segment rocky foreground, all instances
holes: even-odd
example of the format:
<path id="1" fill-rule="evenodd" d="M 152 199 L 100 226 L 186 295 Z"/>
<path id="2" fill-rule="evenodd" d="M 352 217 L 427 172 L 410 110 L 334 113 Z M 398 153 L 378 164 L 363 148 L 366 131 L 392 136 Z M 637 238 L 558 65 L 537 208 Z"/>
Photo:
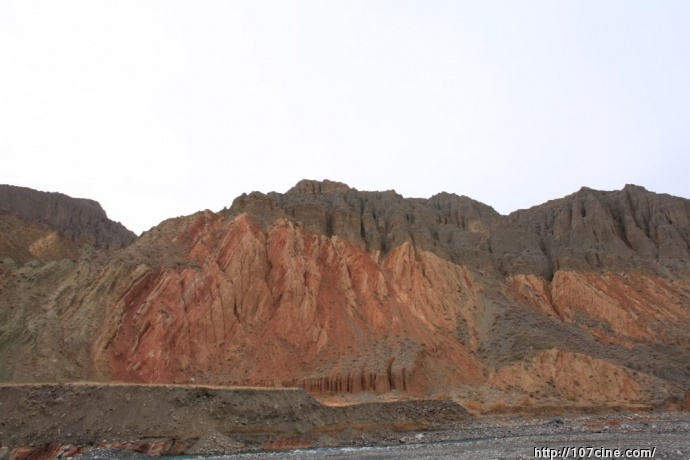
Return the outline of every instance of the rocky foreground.
<path id="1" fill-rule="evenodd" d="M 656 448 L 654 458 L 680 459 L 690 453 L 690 412 L 662 412 L 614 413 L 612 408 L 551 408 L 554 413 L 569 412 L 567 416 L 530 413 L 522 408 L 504 409 L 500 415 L 485 414 L 474 416 L 452 401 L 423 400 L 330 407 L 320 404 L 301 389 L 272 390 L 268 389 L 157 385 L 45 384 L 41 385 L 7 385 L 0 387 L 0 406 L 3 416 L 0 426 L 0 458 L 19 460 L 46 458 L 120 459 L 164 455 L 234 455 L 243 459 L 243 451 L 253 458 L 534 458 L 534 448 L 599 447 L 626 449 Z"/>
<path id="2" fill-rule="evenodd" d="M 157 455 L 204 454 L 350 444 L 360 444 L 366 438 L 379 433 L 438 428 L 467 420 L 469 416 L 466 410 L 453 402 L 420 400 L 333 407 L 322 405 L 302 389 L 219 388 L 215 387 L 161 385 L 45 384 L 0 385 L 0 444 L 17 459 L 38 455 L 51 456 L 73 456 L 98 447 L 140 452 Z"/>

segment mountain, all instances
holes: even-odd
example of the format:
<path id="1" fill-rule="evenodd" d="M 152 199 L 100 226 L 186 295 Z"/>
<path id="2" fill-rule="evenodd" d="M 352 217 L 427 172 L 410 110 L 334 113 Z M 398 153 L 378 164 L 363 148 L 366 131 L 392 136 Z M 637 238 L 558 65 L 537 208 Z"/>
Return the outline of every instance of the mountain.
<path id="1" fill-rule="evenodd" d="M 58 260 L 64 258 L 76 258 L 84 246 L 115 248 L 126 246 L 136 239 L 136 235 L 117 222 L 110 221 L 99 203 L 92 200 L 72 198 L 59 193 L 49 193 L 37 191 L 27 188 L 0 184 L 0 256 L 20 263 L 35 259 L 44 260 Z"/>
<path id="2" fill-rule="evenodd" d="M 611 193 L 584 188 L 566 197 L 506 216 L 468 197 L 440 193 L 428 199 L 405 198 L 393 191 L 365 192 L 337 182 L 303 180 L 285 193 L 245 193 L 219 213 L 207 211 L 164 221 L 132 242 L 95 217 L 83 221 L 79 209 L 58 211 L 39 199 L 11 215 L 19 229 L 39 225 L 68 241 L 89 243 L 89 250 L 29 260 L 24 243 L 0 246 L 0 258 L 13 257 L 14 263 L 0 267 L 0 379 L 6 381 L 83 380 L 277 386 L 301 386 L 321 397 L 337 395 L 357 399 L 373 394 L 450 397 L 472 407 L 582 405 L 628 406 L 678 404 L 690 393 L 690 201 L 631 186 Z M 120 237 L 105 241 L 106 228 Z"/>

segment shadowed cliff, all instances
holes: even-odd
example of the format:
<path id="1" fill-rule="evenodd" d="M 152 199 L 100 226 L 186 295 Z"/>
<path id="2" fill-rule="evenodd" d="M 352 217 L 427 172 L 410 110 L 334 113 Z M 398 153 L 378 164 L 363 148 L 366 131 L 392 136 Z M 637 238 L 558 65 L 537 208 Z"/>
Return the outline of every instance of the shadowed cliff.
<path id="1" fill-rule="evenodd" d="M 107 248 L 121 248 L 136 240 L 136 235 L 117 222 L 111 221 L 98 203 L 92 200 L 72 198 L 63 194 L 42 192 L 27 188 L 0 184 L 0 246 L 3 256 L 22 262 L 33 259 L 58 259 L 64 257 L 75 257 L 79 250 L 79 246 L 87 244 Z"/>

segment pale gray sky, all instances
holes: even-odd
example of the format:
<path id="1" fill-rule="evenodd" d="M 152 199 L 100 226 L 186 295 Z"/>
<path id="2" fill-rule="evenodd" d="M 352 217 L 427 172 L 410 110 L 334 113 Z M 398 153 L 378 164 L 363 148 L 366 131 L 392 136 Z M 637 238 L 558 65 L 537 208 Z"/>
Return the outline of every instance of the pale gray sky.
<path id="1" fill-rule="evenodd" d="M 661 192 L 690 197 L 690 1 L 613 0 L 396 1 L 3 1 L 0 6 L 0 182 L 98 200 L 112 217 L 138 233 L 170 217 L 229 206 L 236 195 L 252 191 L 284 191 L 302 178 L 339 180 L 361 190 L 395 189 L 404 196 L 427 197 L 439 191 L 468 195 L 506 213 L 574 192 L 582 186 L 616 190 L 631 182 Z"/>

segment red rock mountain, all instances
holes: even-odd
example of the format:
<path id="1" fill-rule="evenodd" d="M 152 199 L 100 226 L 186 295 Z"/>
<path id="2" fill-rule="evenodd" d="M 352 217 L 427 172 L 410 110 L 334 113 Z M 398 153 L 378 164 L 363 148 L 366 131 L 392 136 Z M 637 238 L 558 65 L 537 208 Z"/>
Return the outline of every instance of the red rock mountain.
<path id="1" fill-rule="evenodd" d="M 427 199 L 404 198 L 393 191 L 364 193 L 337 182 L 304 180 L 285 193 L 253 193 L 236 198 L 229 209 L 166 220 L 134 241 L 93 202 L 82 208 L 51 204 L 55 198 L 24 189 L 0 193 L 0 243 L 0 380 L 9 381 L 99 380 L 104 381 L 203 383 L 230 385 L 300 386 L 316 394 L 438 396 L 481 404 L 550 405 L 657 405 L 682 400 L 690 386 L 690 201 L 631 186 L 609 193 L 584 188 L 567 197 L 505 216 L 470 198 L 442 193 Z M 48 257 L 33 247 L 47 234 L 66 243 Z M 40 229 L 39 236 L 16 241 L 18 228 Z M 21 191 L 36 202 L 16 196 Z"/>

